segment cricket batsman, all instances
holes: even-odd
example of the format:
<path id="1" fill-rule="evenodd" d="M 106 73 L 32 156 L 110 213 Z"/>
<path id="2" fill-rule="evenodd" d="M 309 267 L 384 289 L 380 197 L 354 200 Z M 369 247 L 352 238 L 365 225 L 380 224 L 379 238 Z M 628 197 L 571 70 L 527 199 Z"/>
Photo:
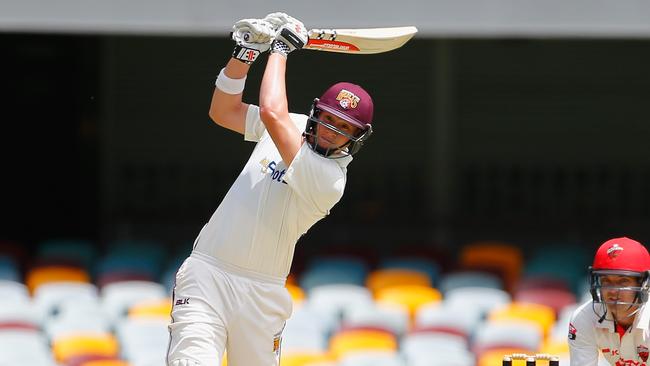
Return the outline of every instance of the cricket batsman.
<path id="1" fill-rule="evenodd" d="M 216 124 L 243 135 L 245 141 L 253 142 L 255 146 L 243 169 L 208 222 L 198 234 L 191 254 L 178 269 L 174 291 L 167 366 L 219 366 L 226 351 L 229 366 L 271 366 L 279 364 L 282 330 L 292 311 L 292 300 L 284 285 L 291 266 L 296 241 L 314 224 L 327 215 L 343 194 L 347 178 L 347 167 L 372 132 L 373 102 L 369 94 L 358 85 L 346 82 L 335 83 L 313 102 L 308 115 L 289 113 L 285 79 L 288 55 L 301 49 L 307 41 L 307 32 L 302 22 L 283 13 L 273 13 L 262 19 L 243 19 L 234 25 L 232 35 L 235 44 L 232 56 L 217 77 L 209 114 Z M 259 93 L 259 106 L 242 102 L 247 73 L 254 62 L 265 52 L 269 53 Z"/>
<path id="2" fill-rule="evenodd" d="M 634 240 L 623 237 L 609 240 L 602 244 L 597 251 L 590 272 L 590 289 L 592 300 L 582 305 L 574 312 L 569 327 L 570 366 L 598 366 L 599 351 L 612 366 L 647 366 L 650 343 L 650 311 L 646 305 L 648 300 L 650 265 L 650 257 L 645 246 Z"/>

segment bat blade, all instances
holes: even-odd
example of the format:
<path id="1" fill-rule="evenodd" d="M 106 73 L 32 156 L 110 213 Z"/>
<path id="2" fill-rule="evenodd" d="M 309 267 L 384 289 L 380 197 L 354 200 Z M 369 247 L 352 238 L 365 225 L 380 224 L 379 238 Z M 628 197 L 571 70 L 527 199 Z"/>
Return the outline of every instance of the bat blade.
<path id="1" fill-rule="evenodd" d="M 390 51 L 402 46 L 417 33 L 417 28 L 412 26 L 404 27 L 374 28 L 346 29 L 313 29 L 309 30 L 309 39 L 304 48 L 308 49 L 332 52 L 356 54 L 372 54 Z"/>

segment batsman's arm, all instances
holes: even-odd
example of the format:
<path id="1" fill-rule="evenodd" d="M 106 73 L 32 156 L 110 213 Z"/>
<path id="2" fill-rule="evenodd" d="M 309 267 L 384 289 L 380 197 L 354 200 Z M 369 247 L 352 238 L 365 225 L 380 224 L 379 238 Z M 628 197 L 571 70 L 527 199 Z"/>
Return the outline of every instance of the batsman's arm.
<path id="1" fill-rule="evenodd" d="M 214 90 L 210 106 L 209 115 L 212 120 L 217 124 L 223 127 L 244 135 L 245 129 L 246 114 L 248 109 L 248 104 L 242 102 L 242 92 L 235 94 L 227 93 L 220 89 L 217 84 Z M 223 71 L 226 77 L 232 79 L 236 82 L 246 77 L 249 69 L 251 66 L 232 57 L 227 64 Z"/>
<path id="2" fill-rule="evenodd" d="M 302 144 L 302 135 L 296 126 L 292 121 L 289 114 L 285 80 L 287 57 L 278 53 L 271 53 L 269 56 L 261 85 L 259 98 L 260 104 L 260 117 L 286 165 L 289 166 L 299 150 Z"/>

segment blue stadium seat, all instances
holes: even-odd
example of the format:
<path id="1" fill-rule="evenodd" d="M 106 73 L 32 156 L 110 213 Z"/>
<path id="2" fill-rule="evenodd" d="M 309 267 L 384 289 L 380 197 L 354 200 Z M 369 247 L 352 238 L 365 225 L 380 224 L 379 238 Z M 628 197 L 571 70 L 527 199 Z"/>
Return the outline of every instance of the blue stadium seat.
<path id="1" fill-rule="evenodd" d="M 377 268 L 382 269 L 405 269 L 412 270 L 424 273 L 428 275 L 433 286 L 434 286 L 438 283 L 440 271 L 440 266 L 430 259 L 413 257 L 390 257 L 382 260 Z"/>

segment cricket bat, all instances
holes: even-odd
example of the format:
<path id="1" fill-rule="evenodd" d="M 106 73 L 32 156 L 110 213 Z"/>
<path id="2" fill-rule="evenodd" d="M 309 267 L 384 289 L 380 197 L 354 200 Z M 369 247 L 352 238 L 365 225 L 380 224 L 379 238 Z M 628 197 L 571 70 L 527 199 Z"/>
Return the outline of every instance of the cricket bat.
<path id="1" fill-rule="evenodd" d="M 308 31 L 309 39 L 304 49 L 353 54 L 372 54 L 390 51 L 402 46 L 417 33 L 417 28 L 413 26 L 407 26 L 403 27 L 371 28 L 349 29 L 312 29 Z"/>

